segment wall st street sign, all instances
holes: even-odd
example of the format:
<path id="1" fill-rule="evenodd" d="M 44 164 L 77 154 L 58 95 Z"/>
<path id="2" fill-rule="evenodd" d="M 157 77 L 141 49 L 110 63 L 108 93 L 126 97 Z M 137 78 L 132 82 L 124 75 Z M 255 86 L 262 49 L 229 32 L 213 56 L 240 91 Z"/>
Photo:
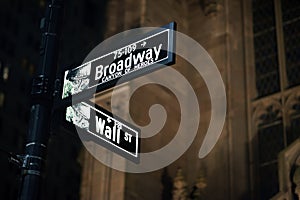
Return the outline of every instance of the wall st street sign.
<path id="1" fill-rule="evenodd" d="M 76 126 L 80 128 L 79 133 L 82 140 L 87 141 L 94 141 L 95 143 L 105 147 L 134 162 L 137 163 L 139 162 L 139 140 L 140 130 L 137 128 L 127 123 L 123 120 L 102 108 L 98 106 L 88 102 L 82 102 L 71 106 L 67 108 L 66 115 L 66 120 L 72 123 Z"/>

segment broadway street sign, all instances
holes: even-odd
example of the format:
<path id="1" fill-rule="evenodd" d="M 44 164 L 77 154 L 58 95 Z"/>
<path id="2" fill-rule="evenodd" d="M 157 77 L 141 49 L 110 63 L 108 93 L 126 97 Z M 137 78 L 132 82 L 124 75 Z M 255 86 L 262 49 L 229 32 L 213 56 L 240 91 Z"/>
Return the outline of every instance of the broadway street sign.
<path id="1" fill-rule="evenodd" d="M 86 99 L 88 95 L 83 95 L 86 94 L 92 95 L 88 91 L 98 92 L 113 87 L 118 84 L 128 81 L 151 72 L 160 68 L 164 65 L 173 64 L 174 62 L 174 31 L 174 23 L 171 23 L 166 26 L 157 30 L 147 34 L 142 38 L 132 42 L 106 54 L 100 56 L 73 69 L 65 71 L 64 75 L 62 99 L 65 99 L 73 97 L 84 96 L 82 99 Z"/>
<path id="2" fill-rule="evenodd" d="M 67 108 L 66 115 L 66 120 L 72 123 L 79 128 L 78 132 L 81 139 L 85 141 L 92 141 L 103 146 L 136 163 L 140 162 L 139 161 L 139 140 L 140 130 L 137 128 L 127 123 L 123 120 L 102 108 L 98 106 L 88 102 L 82 102 L 71 106 Z"/>

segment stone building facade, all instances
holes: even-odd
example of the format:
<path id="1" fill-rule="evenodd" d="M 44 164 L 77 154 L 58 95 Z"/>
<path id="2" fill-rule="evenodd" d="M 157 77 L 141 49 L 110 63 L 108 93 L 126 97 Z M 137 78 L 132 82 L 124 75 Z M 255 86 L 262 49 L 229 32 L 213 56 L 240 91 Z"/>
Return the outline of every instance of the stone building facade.
<path id="1" fill-rule="evenodd" d="M 211 199 L 215 200 L 234 199 L 297 199 L 299 179 L 298 171 L 300 150 L 298 140 L 300 123 L 299 119 L 300 75 L 300 36 L 300 5 L 298 1 L 270 0 L 262 1 L 252 0 L 160 0 L 109 0 L 106 6 L 106 38 L 125 30 L 140 27 L 159 27 L 173 21 L 177 22 L 177 30 L 188 35 L 202 45 L 216 63 L 225 85 L 227 100 L 227 113 L 222 135 L 213 150 L 203 159 L 198 159 L 198 153 L 210 121 L 211 113 L 211 103 L 207 88 L 203 80 L 183 58 L 178 57 L 172 68 L 183 74 L 190 83 L 197 95 L 201 112 L 198 133 L 190 148 L 175 162 L 163 169 L 152 172 L 139 174 L 125 173 L 108 168 L 96 160 L 83 149 L 81 159 L 83 169 L 80 199 L 150 199 Z M 172 140 L 178 127 L 180 112 L 176 98 L 168 89 L 155 85 L 146 85 L 135 93 L 129 103 L 131 107 L 131 117 L 141 125 L 149 124 L 148 109 L 153 104 L 158 103 L 164 106 L 168 115 L 166 126 L 156 136 L 142 141 L 142 152 L 149 152 L 160 148 Z M 110 108 L 110 92 L 97 95 L 96 102 L 105 107 Z M 126 95 L 132 84 L 136 84 L 144 78 L 140 78 L 130 82 L 121 90 L 120 95 Z M 188 97 L 181 85 L 175 85 L 182 94 Z M 179 188 L 174 183 L 182 183 Z M 126 119 L 126 112 L 122 117 Z M 186 134 L 190 133 L 187 127 Z"/>

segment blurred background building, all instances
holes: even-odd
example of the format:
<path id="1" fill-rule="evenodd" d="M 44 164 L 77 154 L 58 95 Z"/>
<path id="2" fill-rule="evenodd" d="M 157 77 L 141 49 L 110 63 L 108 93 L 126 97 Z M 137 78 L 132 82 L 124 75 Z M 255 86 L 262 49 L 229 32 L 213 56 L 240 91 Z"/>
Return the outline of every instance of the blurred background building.
<path id="1" fill-rule="evenodd" d="M 191 84 L 197 95 L 201 112 L 201 118 L 197 137 L 186 153 L 168 167 L 151 173 L 135 174 L 119 172 L 105 166 L 91 156 L 82 146 L 81 142 L 75 133 L 63 127 L 55 127 L 50 141 L 46 177 L 42 199 L 111 199 L 139 199 L 210 199 L 215 200 L 234 199 L 298 199 L 297 194 L 300 190 L 299 158 L 300 152 L 300 64 L 300 1 L 296 0 L 244 0 L 163 0 L 89 0 L 83 1 L 75 0 L 65 2 L 65 15 L 59 65 L 62 70 L 66 66 L 79 64 L 91 50 L 104 39 L 128 29 L 149 26 L 161 26 L 176 20 L 178 30 L 193 38 L 206 49 L 217 65 L 224 81 L 227 95 L 227 117 L 221 138 L 211 153 L 203 159 L 198 159 L 198 152 L 210 121 L 211 111 L 210 98 L 204 81 L 183 58 L 177 57 L 176 64 L 171 67 L 182 73 Z M 29 98 L 31 79 L 38 64 L 38 54 L 40 37 L 39 22 L 46 4 L 44 0 L 1 0 L 0 8 L 0 148 L 11 152 L 22 153 L 29 117 Z M 132 118 L 141 126 L 149 123 L 148 110 L 151 105 L 158 103 L 164 106 L 168 114 L 168 118 L 164 128 L 154 137 L 142 140 L 142 152 L 148 152 L 159 149 L 172 140 L 178 128 L 180 113 L 178 102 L 172 92 L 160 86 L 152 84 L 140 88 L 133 96 L 130 102 Z M 7 157 L 3 152 L 0 156 L 1 170 L 0 193 L 2 199 L 16 199 L 18 186 L 18 169 L 7 161 Z M 110 93 L 96 95 L 96 102 L 106 108 L 110 107 Z M 119 95 L 126 95 L 132 84 L 138 83 L 142 79 L 137 79 L 124 86 Z M 180 85 L 175 85 L 187 97 Z M 128 103 L 120 101 L 120 105 Z M 127 112 L 122 117 L 126 119 Z M 118 109 L 122 112 L 122 106 Z"/>

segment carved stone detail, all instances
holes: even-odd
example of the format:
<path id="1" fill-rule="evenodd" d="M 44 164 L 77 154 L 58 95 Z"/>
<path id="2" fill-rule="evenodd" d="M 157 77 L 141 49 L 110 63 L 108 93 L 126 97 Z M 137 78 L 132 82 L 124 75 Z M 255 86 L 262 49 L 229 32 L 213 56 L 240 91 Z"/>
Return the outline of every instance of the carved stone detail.
<path id="1" fill-rule="evenodd" d="M 203 9 L 205 15 L 208 16 L 216 16 L 220 6 L 220 0 L 201 0 L 201 2 Z"/>
<path id="2" fill-rule="evenodd" d="M 286 111 L 288 115 L 292 115 L 300 112 L 300 91 L 299 89 L 297 90 L 288 92 L 285 96 L 285 105 Z"/>
<path id="3" fill-rule="evenodd" d="M 180 168 L 178 168 L 176 175 L 173 182 L 173 200 L 198 200 L 205 199 L 205 195 L 204 193 L 206 186 L 207 188 L 207 183 L 204 171 L 201 169 L 198 177 L 193 185 L 193 187 L 189 189 L 189 188 L 186 182 L 182 173 L 182 169 Z"/>
<path id="4" fill-rule="evenodd" d="M 295 141 L 289 146 L 283 150 L 279 153 L 278 161 L 279 183 L 279 190 L 280 190 L 275 196 L 270 199 L 272 200 L 289 200 L 293 199 L 293 193 L 295 193 L 299 196 L 300 188 L 300 178 L 299 174 L 300 154 L 300 139 L 298 139 Z M 297 184 L 296 191 L 294 190 L 293 189 L 292 181 L 293 181 Z M 297 167 L 295 171 L 295 172 L 292 171 L 293 167 Z M 293 180 L 290 180 L 292 176 Z"/>
<path id="5" fill-rule="evenodd" d="M 195 183 L 192 189 L 192 191 L 190 197 L 191 200 L 199 200 L 204 199 L 204 191 L 207 186 L 207 182 L 203 171 L 202 169 L 200 172 L 200 174 Z"/>
<path id="6" fill-rule="evenodd" d="M 252 119 L 254 123 L 255 126 L 257 127 L 261 125 L 270 123 L 273 121 L 275 121 L 283 116 L 283 112 L 288 120 L 292 115 L 300 113 L 300 86 L 292 88 L 291 88 L 281 93 L 279 93 L 253 101 L 252 104 Z"/>
<path id="7" fill-rule="evenodd" d="M 262 125 L 271 123 L 281 118 L 282 116 L 282 104 L 280 96 L 275 96 L 273 97 L 264 99 L 257 102 L 254 103 L 256 104 L 253 104 L 252 114 L 253 118 L 253 121 L 256 127 Z"/>
<path id="8" fill-rule="evenodd" d="M 297 195 L 299 200 L 300 200 L 300 167 L 299 165 L 295 171 L 293 178 L 293 181 L 296 185 L 295 191 L 294 191 Z"/>
<path id="9" fill-rule="evenodd" d="M 176 176 L 174 179 L 173 186 L 173 200 L 187 200 L 187 184 L 182 173 L 182 169 L 180 168 L 178 168 Z"/>

